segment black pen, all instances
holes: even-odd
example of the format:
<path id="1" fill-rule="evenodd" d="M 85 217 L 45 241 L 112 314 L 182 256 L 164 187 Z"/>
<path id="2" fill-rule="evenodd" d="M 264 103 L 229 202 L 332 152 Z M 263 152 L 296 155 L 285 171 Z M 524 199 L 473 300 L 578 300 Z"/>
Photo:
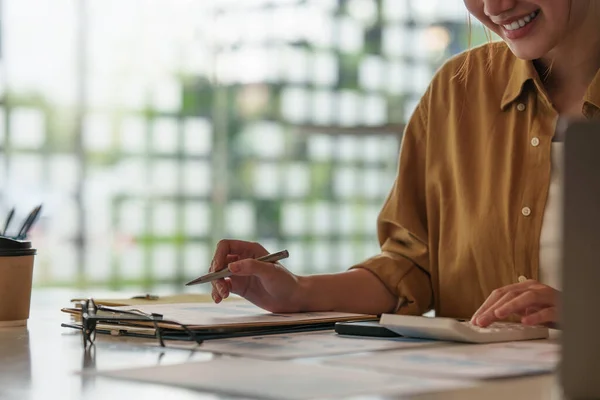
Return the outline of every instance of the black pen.
<path id="1" fill-rule="evenodd" d="M 15 208 L 13 207 L 10 211 L 7 217 L 4 228 L 3 232 L 3 236 L 6 236 L 8 228 L 13 217 L 15 212 Z"/>
<path id="2" fill-rule="evenodd" d="M 36 221 L 39 215 L 43 205 L 39 205 L 29 214 L 19 232 L 16 238 L 18 240 L 22 240 L 26 238 L 29 231 L 33 225 Z"/>

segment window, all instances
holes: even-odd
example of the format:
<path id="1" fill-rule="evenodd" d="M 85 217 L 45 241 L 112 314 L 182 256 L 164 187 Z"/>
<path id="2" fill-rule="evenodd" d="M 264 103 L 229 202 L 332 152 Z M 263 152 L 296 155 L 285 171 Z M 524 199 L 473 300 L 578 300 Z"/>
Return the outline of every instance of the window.
<path id="1" fill-rule="evenodd" d="M 102 0 L 58 1 L 46 6 L 33 0 L 6 0 L 4 7 L 1 69 L 6 70 L 0 93 L 0 180 L 3 211 L 18 203 L 17 217 L 22 219 L 30 207 L 42 201 L 46 207 L 32 237 L 39 249 L 34 278 L 36 285 L 150 286 L 161 283 L 178 285 L 207 269 L 216 242 L 225 236 L 259 241 L 273 251 L 289 248 L 292 257 L 285 264 L 298 273 L 340 271 L 378 252 L 375 219 L 395 176 L 401 130 L 389 130 L 383 125 L 405 123 L 436 69 L 450 56 L 467 47 L 466 11 L 461 0 L 353 0 L 345 1 L 307 0 L 234 2 L 221 0 L 183 1 Z M 27 14 L 32 19 L 24 26 L 18 17 Z"/>

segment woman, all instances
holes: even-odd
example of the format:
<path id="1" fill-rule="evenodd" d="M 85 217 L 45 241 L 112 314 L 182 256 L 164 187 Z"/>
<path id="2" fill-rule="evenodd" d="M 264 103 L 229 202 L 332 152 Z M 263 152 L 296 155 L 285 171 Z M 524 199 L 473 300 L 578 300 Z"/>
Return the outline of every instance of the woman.
<path id="1" fill-rule="evenodd" d="M 218 303 L 233 292 L 268 310 L 276 312 L 319 311 L 331 310 L 377 314 L 388 312 L 420 314 L 434 308 L 438 316 L 470 318 L 473 323 L 482 326 L 517 315 L 524 324 L 553 324 L 557 322 L 557 286 L 559 237 L 560 177 L 552 158 L 560 154 L 560 144 L 552 144 L 558 115 L 592 118 L 600 115 L 600 2 L 593 0 L 464 0 L 469 12 L 504 40 L 477 48 L 451 59 L 437 73 L 406 128 L 401 151 L 398 176 L 378 219 L 378 232 L 382 253 L 342 273 L 324 275 L 296 276 L 281 266 L 251 260 L 267 253 L 260 244 L 226 240 L 219 243 L 211 267 L 213 272 L 229 266 L 234 276 L 213 283 L 213 299 Z"/>

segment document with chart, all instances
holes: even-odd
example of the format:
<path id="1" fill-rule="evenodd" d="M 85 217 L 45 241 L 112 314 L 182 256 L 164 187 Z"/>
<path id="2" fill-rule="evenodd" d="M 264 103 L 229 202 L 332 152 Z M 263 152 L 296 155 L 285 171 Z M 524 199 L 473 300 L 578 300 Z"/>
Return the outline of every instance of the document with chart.
<path id="1" fill-rule="evenodd" d="M 194 362 L 161 366 L 93 372 L 94 374 L 111 378 L 168 385 L 253 398 L 281 399 L 299 400 L 304 399 L 327 398 L 367 395 L 367 394 L 408 395 L 449 390 L 473 386 L 474 382 L 423 378 L 406 375 L 332 366 L 281 361 L 258 360 L 236 357 L 228 357 L 202 362 Z"/>
<path id="2" fill-rule="evenodd" d="M 418 349 L 410 349 L 398 351 L 375 352 L 367 355 L 338 357 L 325 362 L 335 365 L 351 366 L 428 377 L 440 377 L 454 379 L 487 379 L 538 374 L 552 372 L 558 364 L 560 348 L 558 344 L 546 341 L 531 341 L 529 342 L 512 342 L 477 345 L 460 345 Z"/>

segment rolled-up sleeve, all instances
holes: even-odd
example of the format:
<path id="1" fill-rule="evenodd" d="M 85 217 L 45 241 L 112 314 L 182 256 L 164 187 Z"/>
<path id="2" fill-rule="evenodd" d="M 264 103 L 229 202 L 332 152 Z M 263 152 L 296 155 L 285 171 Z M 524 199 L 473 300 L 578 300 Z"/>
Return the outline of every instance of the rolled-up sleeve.
<path id="1" fill-rule="evenodd" d="M 426 93 L 417 107 L 405 129 L 402 141 L 399 162 L 399 170 L 394 185 L 384 204 L 377 221 L 378 237 L 382 253 L 352 267 L 367 269 L 377 276 L 384 284 L 388 290 L 398 298 L 405 298 L 407 303 L 395 311 L 399 313 L 419 315 L 433 308 L 433 295 L 430 277 L 426 204 L 426 166 L 425 162 L 427 141 L 428 93 Z"/>

